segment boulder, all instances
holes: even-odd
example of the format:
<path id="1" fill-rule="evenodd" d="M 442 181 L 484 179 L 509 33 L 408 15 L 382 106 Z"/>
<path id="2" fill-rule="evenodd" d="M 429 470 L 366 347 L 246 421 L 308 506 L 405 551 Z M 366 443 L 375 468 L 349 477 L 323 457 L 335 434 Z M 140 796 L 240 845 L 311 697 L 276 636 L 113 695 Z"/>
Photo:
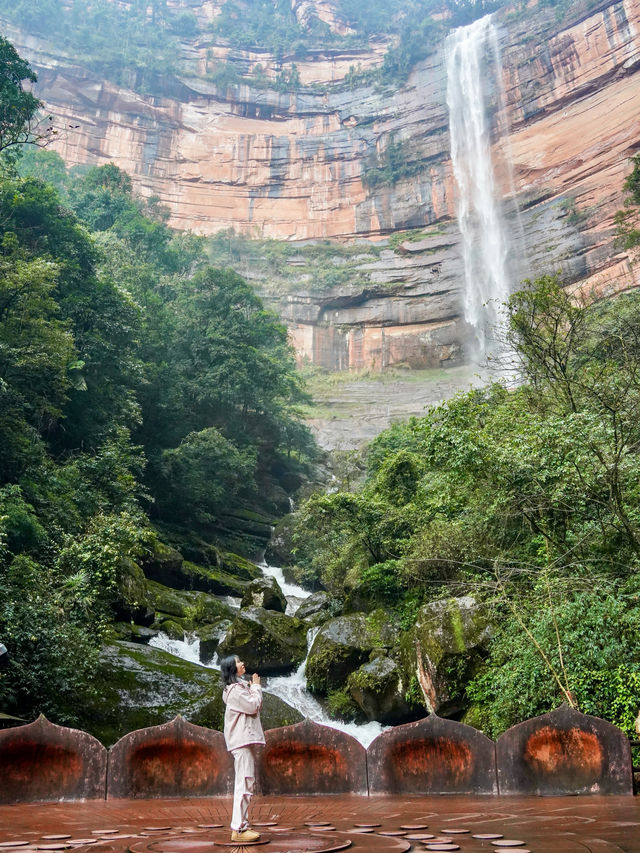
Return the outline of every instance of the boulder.
<path id="1" fill-rule="evenodd" d="M 275 526 L 273 533 L 267 545 L 265 552 L 265 560 L 269 565 L 282 566 L 288 566 L 293 565 L 295 559 L 292 553 L 293 544 L 292 539 L 293 533 L 295 526 L 293 514 L 288 514 L 283 517 Z"/>
<path id="2" fill-rule="evenodd" d="M 166 585 L 173 586 L 179 586 L 183 558 L 182 553 L 155 538 L 150 541 L 147 551 L 141 560 L 141 563 L 145 576 Z"/>
<path id="3" fill-rule="evenodd" d="M 138 643 L 145 644 L 157 636 L 159 632 L 159 628 L 154 629 L 146 626 L 141 626 L 131 622 L 118 622 L 112 624 L 110 627 L 115 639 L 120 639 Z"/>
<path id="4" fill-rule="evenodd" d="M 218 653 L 222 655 L 237 654 L 244 662 L 248 672 L 257 671 L 265 675 L 285 674 L 292 671 L 304 660 L 306 653 L 306 634 L 307 626 L 297 618 L 259 607 L 241 609 L 219 646 Z"/>
<path id="5" fill-rule="evenodd" d="M 120 563 L 117 579 L 117 589 L 114 604 L 115 615 L 117 620 L 133 621 L 143 625 L 149 625 L 153 620 L 153 607 L 149 600 L 145 576 L 139 565 L 129 558 L 123 558 Z"/>
<path id="6" fill-rule="evenodd" d="M 108 746 L 130 731 L 167 722 L 180 714 L 193 723 L 223 730 L 224 709 L 219 671 L 185 661 L 156 648 L 116 640 L 104 646 L 95 680 L 95 698 L 78 710 L 80 727 L 94 735 Z M 302 719 L 298 712 L 276 697 L 265 694 L 261 717 L 265 729 L 297 723 Z"/>
<path id="7" fill-rule="evenodd" d="M 340 602 L 325 591 L 320 590 L 311 594 L 308 598 L 304 599 L 295 612 L 296 617 L 314 625 L 324 622 L 329 618 L 336 615 L 339 611 L 341 606 Z"/>
<path id="8" fill-rule="evenodd" d="M 316 636 L 310 651 L 306 667 L 307 684 L 313 692 L 326 693 L 344 686 L 348 676 L 369 659 L 372 652 L 376 650 L 378 654 L 383 654 L 397 642 L 398 633 L 385 611 L 379 610 L 367 616 L 358 613 L 337 617 L 324 624 Z"/>
<path id="9" fill-rule="evenodd" d="M 155 610 L 170 615 L 188 630 L 192 630 L 200 625 L 216 623 L 223 619 L 232 619 L 235 613 L 233 609 L 213 595 L 203 592 L 187 590 L 175 590 L 154 581 L 147 581 L 149 596 Z"/>
<path id="10" fill-rule="evenodd" d="M 206 663 L 210 662 L 213 658 L 217 651 L 221 640 L 226 634 L 232 623 L 230 619 L 224 619 L 217 623 L 201 627 L 196 632 L 200 641 L 199 648 L 199 658 L 201 662 Z"/>
<path id="11" fill-rule="evenodd" d="M 384 724 L 395 725 L 407 722 L 416 717 L 416 709 L 411 708 L 405 697 L 406 687 L 404 673 L 396 661 L 389 657 L 381 656 L 363 665 L 349 676 L 347 684 L 348 692 L 352 699 L 361 710 L 368 721 L 376 720 Z M 417 712 L 418 716 L 425 711 L 421 709 Z"/>
<path id="12" fill-rule="evenodd" d="M 261 577 L 261 578 L 251 581 L 242 599 L 241 605 L 243 608 L 248 607 L 261 607 L 267 610 L 277 611 L 283 613 L 286 611 L 287 603 L 286 599 L 280 587 L 275 578 L 271 577 Z"/>
<path id="13" fill-rule="evenodd" d="M 261 570 L 249 560 L 233 552 L 222 549 L 218 545 L 205 541 L 192 532 L 186 533 L 182 530 L 163 528 L 162 534 L 182 556 L 185 560 L 207 568 L 219 569 L 241 580 L 249 581 L 261 576 Z"/>
<path id="14" fill-rule="evenodd" d="M 185 632 L 183 626 L 171 618 L 163 619 L 158 617 L 155 624 L 159 627 L 160 631 L 164 632 L 170 639 L 175 640 L 184 641 L 185 637 Z"/>
<path id="15" fill-rule="evenodd" d="M 476 672 L 486 654 L 486 650 L 491 634 L 491 626 L 484 608 L 471 596 L 441 599 L 423 606 L 419 611 L 414 628 L 403 636 L 400 646 L 402 667 L 420 687 L 427 710 L 443 716 L 457 715 L 467 708 L 466 685 Z"/>
<path id="16" fill-rule="evenodd" d="M 184 559 L 179 551 L 154 539 L 143 562 L 144 573 L 147 578 L 172 588 L 186 590 L 197 590 L 219 595 L 229 595 L 241 598 L 246 588 L 248 580 L 240 578 L 216 566 L 200 566 Z M 245 564 L 252 565 L 243 560 L 242 565 L 243 574 L 248 575 Z M 256 575 L 261 574 L 256 566 Z"/>

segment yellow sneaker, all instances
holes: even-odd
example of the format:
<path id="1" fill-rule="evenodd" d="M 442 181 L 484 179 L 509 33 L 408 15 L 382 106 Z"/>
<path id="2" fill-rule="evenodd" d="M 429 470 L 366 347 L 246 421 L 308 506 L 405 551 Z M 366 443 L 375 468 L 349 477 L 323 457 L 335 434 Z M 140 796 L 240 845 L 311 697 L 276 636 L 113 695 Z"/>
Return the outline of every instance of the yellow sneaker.
<path id="1" fill-rule="evenodd" d="M 249 829 L 241 831 L 232 831 L 231 838 L 232 841 L 246 842 L 250 842 L 257 841 L 260 837 L 260 833 Z"/>

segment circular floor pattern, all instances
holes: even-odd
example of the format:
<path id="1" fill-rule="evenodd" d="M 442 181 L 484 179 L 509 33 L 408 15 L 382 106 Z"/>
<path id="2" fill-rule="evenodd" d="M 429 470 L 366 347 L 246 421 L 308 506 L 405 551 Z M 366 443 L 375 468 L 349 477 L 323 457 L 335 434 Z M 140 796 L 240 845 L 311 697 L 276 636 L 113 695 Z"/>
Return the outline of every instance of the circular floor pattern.
<path id="1" fill-rule="evenodd" d="M 399 838 L 385 838 L 375 835 L 369 835 L 365 838 L 348 837 L 348 833 L 333 833 L 329 836 L 303 829 L 295 830 L 290 829 L 276 835 L 271 833 L 261 839 L 264 844 L 243 844 L 230 841 L 228 830 L 208 832 L 195 837 L 173 834 L 161 837 L 140 839 L 128 846 L 129 853 L 210 853 L 216 848 L 242 851 L 243 847 L 264 847 L 266 853 L 332 853 L 350 848 L 368 853 L 405 853 L 411 848 L 409 842 Z"/>

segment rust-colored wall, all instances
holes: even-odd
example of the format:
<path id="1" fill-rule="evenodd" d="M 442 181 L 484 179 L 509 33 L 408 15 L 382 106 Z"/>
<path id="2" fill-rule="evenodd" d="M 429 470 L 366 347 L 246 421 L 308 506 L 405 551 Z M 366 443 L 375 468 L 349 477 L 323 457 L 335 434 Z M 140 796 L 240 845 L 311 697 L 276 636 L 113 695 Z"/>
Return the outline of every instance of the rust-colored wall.
<path id="1" fill-rule="evenodd" d="M 92 736 L 82 731 L 62 727 L 52 724 L 42 716 L 32 723 L 0 732 L 0 803 L 77 799 L 103 799 L 105 794 L 107 767 L 107 750 Z"/>
<path id="2" fill-rule="evenodd" d="M 516 725 L 503 734 L 496 743 L 497 764 L 500 794 L 564 795 L 569 794 L 633 794 L 632 770 L 629 741 L 619 729 L 606 721 L 583 714 L 565 705 L 552 712 Z"/>
<path id="3" fill-rule="evenodd" d="M 226 795 L 232 791 L 233 762 L 226 748 L 223 736 L 220 732 L 193 725 L 179 716 L 169 723 L 132 732 L 119 740 L 110 750 L 107 792 L 108 797 L 122 798 L 175 797 Z"/>
<path id="4" fill-rule="evenodd" d="M 398 726 L 383 733 L 370 744 L 367 754 L 369 787 L 370 794 L 398 793 L 451 794 L 497 794 L 494 743 L 476 729 L 432 714 L 427 718 L 414 723 Z"/>
<path id="5" fill-rule="evenodd" d="M 260 789 L 263 794 L 277 795 L 296 794 L 367 794 L 366 752 L 363 746 L 351 736 L 340 731 L 308 721 L 290 726 L 268 730 L 266 734 L 266 745 L 262 753 L 258 771 Z"/>
<path id="6" fill-rule="evenodd" d="M 386 730 L 366 749 L 348 734 L 308 721 L 266 732 L 266 747 L 259 752 L 258 789 L 264 795 L 345 794 L 530 794 L 545 795 L 588 794 L 633 794 L 630 744 L 623 732 L 609 723 L 565 707 L 511 728 L 494 743 L 474 728 L 436 716 Z M 163 725 L 135 731 L 121 738 L 111 749 L 107 769 L 107 751 L 95 738 L 81 731 L 59 727 L 41 717 L 34 723 L 0 732 L 0 803 L 79 799 L 179 797 L 229 795 L 233 785 L 233 763 L 220 732 L 190 724 L 181 717 Z"/>

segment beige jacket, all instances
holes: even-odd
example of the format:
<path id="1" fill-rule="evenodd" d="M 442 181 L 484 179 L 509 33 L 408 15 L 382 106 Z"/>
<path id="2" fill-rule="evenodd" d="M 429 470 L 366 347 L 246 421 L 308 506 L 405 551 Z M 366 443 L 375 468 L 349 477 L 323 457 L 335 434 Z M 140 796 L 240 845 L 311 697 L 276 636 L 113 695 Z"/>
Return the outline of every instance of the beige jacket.
<path id="1" fill-rule="evenodd" d="M 259 714 L 262 704 L 262 689 L 260 685 L 240 681 L 224 687 L 223 700 L 226 706 L 224 722 L 224 735 L 228 751 L 253 744 L 266 744 Z"/>

